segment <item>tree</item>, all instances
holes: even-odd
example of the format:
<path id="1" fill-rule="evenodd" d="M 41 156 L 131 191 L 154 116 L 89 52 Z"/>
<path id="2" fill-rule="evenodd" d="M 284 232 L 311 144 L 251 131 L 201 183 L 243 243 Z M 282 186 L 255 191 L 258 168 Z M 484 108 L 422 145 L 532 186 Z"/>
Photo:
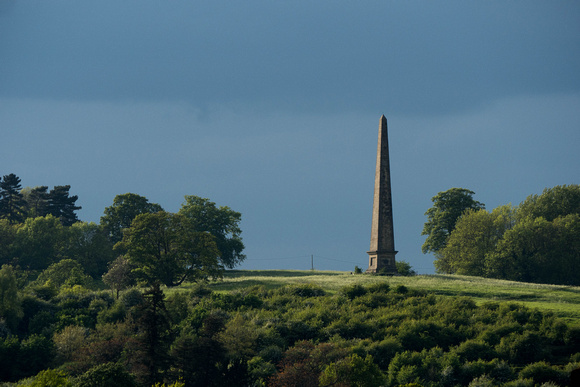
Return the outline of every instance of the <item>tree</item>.
<path id="1" fill-rule="evenodd" d="M 131 193 L 124 194 L 115 196 L 113 204 L 103 210 L 105 215 L 101 217 L 101 223 L 105 228 L 112 242 L 116 243 L 122 240 L 122 232 L 131 226 L 132 221 L 139 215 L 159 212 L 164 210 L 159 204 L 153 203 L 149 203 L 148 199 L 139 195 Z"/>
<path id="2" fill-rule="evenodd" d="M 421 235 L 428 235 L 422 247 L 423 253 L 433 252 L 437 254 L 445 248 L 448 239 L 455 227 L 457 221 L 466 210 L 471 209 L 477 210 L 485 207 L 483 203 L 478 202 L 473 199 L 474 192 L 463 188 L 453 188 L 439 193 L 431 199 L 434 204 L 425 214 L 429 218 L 425 224 Z"/>
<path id="3" fill-rule="evenodd" d="M 507 231 L 495 250 L 488 258 L 487 262 L 489 277 L 521 281 L 573 285 L 580 285 L 580 278 L 578 274 L 580 270 L 580 214 L 571 214 L 566 216 L 556 218 L 552 223 L 542 217 L 536 218 L 526 218 L 519 221 L 511 230 Z"/>
<path id="4" fill-rule="evenodd" d="M 531 195 L 523 202 L 520 205 L 517 213 L 518 219 L 542 217 L 548 221 L 552 221 L 558 217 L 573 214 L 580 214 L 580 185 L 564 185 L 545 189 L 541 195 Z"/>
<path id="5" fill-rule="evenodd" d="M 100 364 L 92 368 L 76 378 L 74 386 L 83 387 L 121 386 L 131 387 L 138 386 L 132 375 L 125 370 L 121 364 L 109 362 L 108 363 Z"/>
<path id="6" fill-rule="evenodd" d="M 379 367 L 374 363 L 372 355 L 367 355 L 364 359 L 357 354 L 353 354 L 348 357 L 332 363 L 326 367 L 319 378 L 320 386 L 369 387 L 385 385 L 386 380 Z"/>
<path id="7" fill-rule="evenodd" d="M 0 265 L 7 263 L 11 263 L 13 261 L 14 257 L 12 252 L 13 248 L 13 244 L 16 237 L 16 228 L 6 219 L 0 219 Z"/>
<path id="8" fill-rule="evenodd" d="M 496 208 L 490 213 L 484 209 L 476 210 L 467 210 L 458 220 L 454 229 L 448 239 L 445 247 L 434 262 L 438 272 L 477 276 L 486 276 L 486 256 L 493 252 L 506 231 L 512 228 L 515 223 L 515 210 L 509 205 Z"/>
<path id="9" fill-rule="evenodd" d="M 59 219 L 64 226 L 70 226 L 79 220 L 75 212 L 83 207 L 74 205 L 78 199 L 78 195 L 69 196 L 70 185 L 65 185 L 63 186 L 56 186 L 49 192 L 48 196 L 49 200 L 48 205 L 48 213 Z"/>
<path id="10" fill-rule="evenodd" d="M 16 262 L 23 267 L 29 270 L 44 270 L 51 264 L 58 261 L 62 258 L 65 247 L 66 235 L 66 230 L 58 219 L 51 215 L 45 217 L 31 218 L 27 218 L 23 224 L 17 227 L 16 233 L 13 245 L 13 253 L 16 258 Z"/>
<path id="11" fill-rule="evenodd" d="M 2 180 L 0 182 L 0 218 L 8 219 L 12 223 L 18 223 L 23 221 L 25 216 L 26 203 L 21 192 L 21 179 L 12 173 L 8 175 L 4 175 Z"/>
<path id="12" fill-rule="evenodd" d="M 167 286 L 176 286 L 186 281 L 193 281 L 201 279 L 214 278 L 221 276 L 222 267 L 218 263 L 219 252 L 212 236 L 208 233 L 195 230 L 191 223 L 185 216 L 162 211 L 155 213 L 137 215 L 130 228 L 125 231 L 122 241 L 117 244 L 115 248 L 127 251 L 126 256 L 135 267 L 134 272 L 138 278 L 149 284 L 159 281 Z"/>
<path id="13" fill-rule="evenodd" d="M 85 287 L 90 285 L 91 279 L 85 272 L 82 266 L 78 262 L 71 259 L 64 259 L 51 265 L 38 276 L 37 281 L 41 284 L 49 282 L 54 286 L 59 287 L 64 285 L 69 286 L 80 285 Z"/>
<path id="14" fill-rule="evenodd" d="M 49 197 L 48 190 L 48 186 L 39 186 L 32 188 L 24 188 L 21 192 L 27 204 L 27 212 L 28 217 L 42 217 L 48 215 Z"/>
<path id="15" fill-rule="evenodd" d="M 94 278 L 100 278 L 107 270 L 108 263 L 114 259 L 113 245 L 107 236 L 102 226 L 96 224 L 92 222 L 77 222 L 66 229 L 67 239 L 64 254 L 67 257 L 73 259 L 81 264 L 89 275 Z"/>
<path id="16" fill-rule="evenodd" d="M 125 289 L 134 284 L 134 279 L 132 273 L 132 267 L 128 259 L 122 255 L 109 264 L 109 270 L 102 276 L 103 282 L 116 292 L 116 297 L 118 300 L 120 291 Z"/>
<path id="17" fill-rule="evenodd" d="M 190 219 L 196 231 L 205 232 L 209 232 L 215 239 L 220 254 L 219 259 L 224 266 L 228 268 L 232 268 L 243 261 L 246 257 L 242 253 L 244 247 L 241 236 L 241 230 L 239 226 L 241 219 L 241 213 L 232 210 L 226 206 L 217 207 L 216 204 L 207 199 L 191 195 L 187 195 L 178 213 Z"/>
<path id="18" fill-rule="evenodd" d="M 165 295 L 156 282 L 150 289 L 143 293 L 144 302 L 141 308 L 141 314 L 138 323 L 140 329 L 139 340 L 141 347 L 142 355 L 140 359 L 146 370 L 146 372 L 140 376 L 149 386 L 155 385 L 156 382 L 161 382 L 163 373 L 167 367 L 169 343 L 169 333 L 170 325 L 165 305 Z"/>
<path id="19" fill-rule="evenodd" d="M 17 326 L 18 321 L 23 317 L 23 313 L 18 293 L 16 278 L 13 267 L 9 265 L 2 265 L 0 272 L 0 315 L 5 321 L 13 333 Z"/>

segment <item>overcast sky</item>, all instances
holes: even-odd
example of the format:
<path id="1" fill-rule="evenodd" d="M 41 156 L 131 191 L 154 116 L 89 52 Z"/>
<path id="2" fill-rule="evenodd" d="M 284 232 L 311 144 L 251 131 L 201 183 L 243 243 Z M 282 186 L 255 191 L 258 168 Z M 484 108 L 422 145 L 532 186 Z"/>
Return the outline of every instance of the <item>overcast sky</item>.
<path id="1" fill-rule="evenodd" d="M 580 183 L 580 3 L 572 1 L 358 1 L 158 1 L 0 0 L 0 176 L 15 172 L 26 186 L 71 184 L 71 194 L 78 195 L 80 220 L 97 222 L 118 193 L 139 193 L 170 211 L 178 211 L 185 195 L 198 195 L 241 212 L 246 259 L 241 269 L 310 269 L 312 255 L 316 270 L 353 270 L 355 265 L 367 268 L 378 126 L 382 113 L 388 118 L 397 259 L 408 261 L 419 273 L 433 273 L 432 256 L 421 253 L 423 223 L 433 195 L 456 186 L 476 191 L 475 198 L 491 209 L 507 203 L 516 204 L 550 186 Z"/>

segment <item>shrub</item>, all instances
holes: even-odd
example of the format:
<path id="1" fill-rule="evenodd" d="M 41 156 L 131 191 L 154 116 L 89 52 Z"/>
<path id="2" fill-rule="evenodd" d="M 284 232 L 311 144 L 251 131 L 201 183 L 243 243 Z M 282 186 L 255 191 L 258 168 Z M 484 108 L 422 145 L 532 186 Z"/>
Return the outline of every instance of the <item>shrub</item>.
<path id="1" fill-rule="evenodd" d="M 384 282 L 379 282 L 368 286 L 368 292 L 373 293 L 388 293 L 390 290 L 390 286 L 388 283 Z"/>
<path id="2" fill-rule="evenodd" d="M 404 276 L 414 276 L 417 274 L 416 271 L 414 271 L 409 263 L 405 261 L 396 261 L 395 263 L 397 271 L 398 274 Z"/>
<path id="3" fill-rule="evenodd" d="M 568 377 L 567 373 L 554 367 L 544 361 L 540 361 L 535 363 L 529 364 L 521 370 L 519 375 L 521 379 L 531 379 L 537 384 L 552 382 L 561 385 L 565 385 L 568 381 Z"/>
<path id="4" fill-rule="evenodd" d="M 84 344 L 87 334 L 86 328 L 75 326 L 66 326 L 61 332 L 55 333 L 53 339 L 57 353 L 62 361 L 67 361 L 71 359 L 73 353 L 79 350 Z"/>
<path id="5" fill-rule="evenodd" d="M 364 295 L 367 293 L 367 289 L 361 285 L 357 284 L 353 284 L 353 285 L 343 287 L 340 291 L 340 292 L 348 298 L 352 300 L 356 298 Z"/>
<path id="6" fill-rule="evenodd" d="M 67 376 L 64 372 L 49 369 L 47 370 L 41 371 L 34 377 L 32 382 L 26 386 L 33 387 L 71 387 L 72 385 Z"/>
<path id="7" fill-rule="evenodd" d="M 399 285 L 395 288 L 395 292 L 400 294 L 404 294 L 408 293 L 408 288 L 406 286 L 402 285 Z"/>
<path id="8" fill-rule="evenodd" d="M 91 387 L 114 386 L 132 387 L 137 385 L 134 378 L 118 363 L 106 363 L 104 364 L 98 365 L 92 368 L 80 376 L 75 379 L 74 386 L 77 387 Z"/>

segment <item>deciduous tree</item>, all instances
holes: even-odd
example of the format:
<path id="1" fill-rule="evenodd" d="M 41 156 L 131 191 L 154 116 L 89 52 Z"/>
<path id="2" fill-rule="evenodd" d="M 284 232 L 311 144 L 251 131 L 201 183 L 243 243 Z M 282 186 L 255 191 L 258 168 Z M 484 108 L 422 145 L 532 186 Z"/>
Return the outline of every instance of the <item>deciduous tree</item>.
<path id="1" fill-rule="evenodd" d="M 18 321 L 23 317 L 23 313 L 20 300 L 18 294 L 17 282 L 13 267 L 9 265 L 2 265 L 0 272 L 0 315 L 5 321 L 13 333 L 16 328 Z"/>
<path id="2" fill-rule="evenodd" d="M 112 242 L 116 243 L 122 240 L 122 231 L 130 227 L 132 222 L 138 215 L 159 212 L 164 210 L 159 204 L 149 202 L 147 198 L 133 193 L 128 193 L 115 196 L 113 204 L 104 210 L 105 215 L 101 217 L 101 223 L 105 228 Z"/>
<path id="3" fill-rule="evenodd" d="M 186 281 L 192 281 L 209 278 L 218 278 L 221 274 L 222 268 L 218 261 L 219 252 L 213 238 L 209 233 L 197 231 L 185 216 L 162 211 L 155 213 L 137 215 L 130 228 L 125 231 L 122 241 L 117 244 L 115 248 L 127 251 L 126 256 L 135 267 L 134 272 L 138 278 L 149 284 L 159 281 L 167 286 L 176 286 Z"/>
<path id="4" fill-rule="evenodd" d="M 132 267 L 128 259 L 124 256 L 120 256 L 110 263 L 108 271 L 102 276 L 103 282 L 116 292 L 116 297 L 118 300 L 120 291 L 125 289 L 134 284 L 135 281 L 132 272 Z"/>
<path id="5" fill-rule="evenodd" d="M 468 210 L 458 220 L 454 229 L 448 239 L 445 247 L 440 253 L 434 263 L 438 272 L 477 276 L 486 276 L 486 255 L 493 252 L 506 231 L 512 228 L 515 223 L 515 210 L 509 205 L 495 208 L 491 213 L 483 209 L 477 210 Z"/>
<path id="6" fill-rule="evenodd" d="M 207 199 L 191 195 L 187 195 L 178 213 L 185 216 L 191 221 L 194 228 L 197 231 L 210 233 L 215 239 L 220 254 L 219 255 L 220 262 L 227 268 L 233 268 L 244 260 L 245 256 L 242 252 L 244 248 L 241 236 L 241 229 L 239 226 L 241 219 L 241 213 L 232 210 L 226 206 L 217 207 L 215 203 Z"/>
<path id="7" fill-rule="evenodd" d="M 484 204 L 473 199 L 474 192 L 463 188 L 453 188 L 439 193 L 431 199 L 434 204 L 425 214 L 429 218 L 423 227 L 422 235 L 428 235 L 422 247 L 423 253 L 432 252 L 437 254 L 446 246 L 448 238 L 455 227 L 457 221 L 466 210 L 471 209 L 477 210 L 484 208 Z"/>

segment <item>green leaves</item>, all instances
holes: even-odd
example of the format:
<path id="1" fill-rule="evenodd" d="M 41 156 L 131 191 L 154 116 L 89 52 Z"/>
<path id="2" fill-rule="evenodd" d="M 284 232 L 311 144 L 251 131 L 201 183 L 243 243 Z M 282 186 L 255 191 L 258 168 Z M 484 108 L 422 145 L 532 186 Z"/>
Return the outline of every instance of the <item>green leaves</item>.
<path id="1" fill-rule="evenodd" d="M 576 285 L 580 285 L 580 278 L 577 273 L 580 272 L 580 185 L 570 185 L 545 189 L 542 195 L 531 195 L 518 207 L 514 208 L 510 205 L 501 206 L 490 212 L 483 210 L 467 210 L 457 220 L 454 228 L 447 238 L 444 247 L 437 251 L 436 269 L 440 272 L 479 276 L 530 282 Z M 445 211 L 438 211 L 441 206 L 435 206 L 427 212 L 433 214 L 433 223 L 445 215 Z M 425 243 L 434 243 L 442 229 L 437 229 L 430 235 Z"/>
<path id="2" fill-rule="evenodd" d="M 191 195 L 187 195 L 178 213 L 189 219 L 193 228 L 197 231 L 210 233 L 215 239 L 216 244 L 219 250 L 219 257 L 221 264 L 228 268 L 232 268 L 243 261 L 246 257 L 241 253 L 244 248 L 241 236 L 241 229 L 239 226 L 241 219 L 241 213 L 232 210 L 226 206 L 217 207 L 216 204 L 207 199 Z"/>
<path id="3" fill-rule="evenodd" d="M 221 274 L 221 267 L 218 263 L 217 259 L 219 252 L 213 238 L 209 233 L 197 231 L 189 219 L 182 215 L 161 211 L 154 213 L 138 215 L 124 234 L 122 241 L 117 244 L 115 248 L 127 251 L 126 256 L 135 267 L 134 271 L 138 278 L 149 284 L 159 281 L 167 286 L 175 286 L 187 281 L 192 281 L 209 278 L 218 278 Z"/>
<path id="4" fill-rule="evenodd" d="M 485 208 L 484 204 L 473 199 L 474 192 L 463 188 L 452 188 L 446 191 L 438 193 L 431 201 L 435 204 L 425 214 L 428 218 L 421 235 L 427 235 L 427 238 L 422 247 L 423 253 L 433 252 L 438 253 L 445 247 L 450 234 L 454 229 L 457 221 L 465 211 L 471 209 L 476 210 Z"/>

